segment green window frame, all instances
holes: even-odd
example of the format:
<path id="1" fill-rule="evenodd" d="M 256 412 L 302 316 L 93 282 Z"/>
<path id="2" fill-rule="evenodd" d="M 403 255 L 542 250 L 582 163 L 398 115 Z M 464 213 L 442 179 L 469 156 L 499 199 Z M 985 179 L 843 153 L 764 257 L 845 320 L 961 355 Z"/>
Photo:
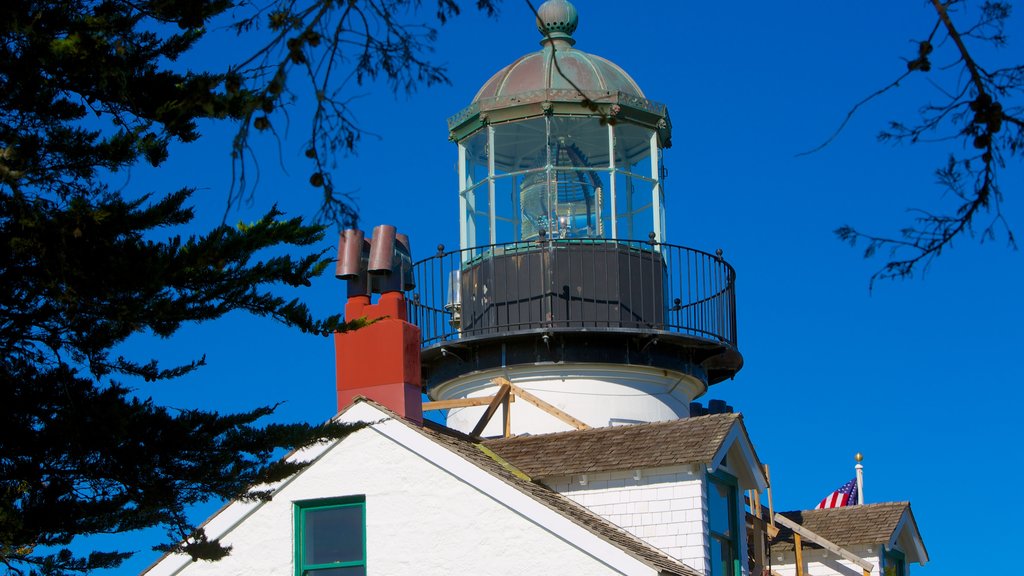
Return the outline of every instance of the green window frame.
<path id="1" fill-rule="evenodd" d="M 738 483 L 735 477 L 723 471 L 719 470 L 707 475 L 708 531 L 708 537 L 710 560 L 709 576 L 740 576 L 742 572 L 741 562 L 746 558 L 739 553 L 739 535 L 740 525 L 738 521 Z"/>
<path id="2" fill-rule="evenodd" d="M 294 502 L 294 554 L 295 576 L 366 576 L 366 533 L 365 496 L 348 496 L 343 497 Z"/>
<path id="3" fill-rule="evenodd" d="M 883 576 L 907 576 L 907 569 L 905 556 L 901 551 L 893 549 L 885 549 L 883 555 Z"/>

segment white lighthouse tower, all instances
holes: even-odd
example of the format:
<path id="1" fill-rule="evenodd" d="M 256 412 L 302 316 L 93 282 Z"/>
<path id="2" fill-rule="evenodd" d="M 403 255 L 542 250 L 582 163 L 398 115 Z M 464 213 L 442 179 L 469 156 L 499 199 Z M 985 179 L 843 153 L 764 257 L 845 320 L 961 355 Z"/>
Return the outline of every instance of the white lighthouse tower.
<path id="1" fill-rule="evenodd" d="M 735 271 L 718 255 L 667 243 L 662 156 L 672 137 L 667 107 L 648 99 L 635 81 L 615 63 L 575 48 L 576 10 L 567 0 L 548 0 L 537 10 L 542 49 L 521 57 L 488 80 L 468 106 L 449 120 L 450 138 L 458 145 L 460 246 L 415 264 L 416 288 L 408 292 L 410 320 L 422 330 L 422 382 L 433 401 L 493 397 L 501 382 L 510 382 L 532 400 L 508 403 L 505 419 L 488 423 L 483 435 L 542 433 L 569 429 L 572 421 L 552 414 L 560 411 L 591 427 L 686 418 L 692 402 L 712 385 L 733 376 L 743 365 L 735 337 Z M 463 405 L 449 410 L 447 425 L 467 433 L 474 429 L 487 407 Z"/>

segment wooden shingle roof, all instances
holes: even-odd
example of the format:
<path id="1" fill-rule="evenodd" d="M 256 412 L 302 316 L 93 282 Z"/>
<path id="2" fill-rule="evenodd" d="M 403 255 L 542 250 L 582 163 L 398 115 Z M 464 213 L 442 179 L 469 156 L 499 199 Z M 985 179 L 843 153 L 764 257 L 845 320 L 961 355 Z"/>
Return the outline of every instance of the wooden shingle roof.
<path id="1" fill-rule="evenodd" d="M 502 458 L 512 463 L 532 479 L 600 471 L 626 470 L 683 464 L 710 463 L 722 445 L 734 423 L 741 420 L 740 414 L 717 414 L 671 421 L 508 438 L 487 440 L 482 443 Z"/>
<path id="2" fill-rule="evenodd" d="M 911 505 L 907 502 L 883 503 L 849 506 L 837 508 L 782 512 L 781 514 L 794 521 L 811 531 L 840 546 L 886 544 L 890 542 L 905 512 L 909 511 Z M 792 530 L 780 527 L 780 533 L 771 543 L 772 552 L 794 549 Z"/>

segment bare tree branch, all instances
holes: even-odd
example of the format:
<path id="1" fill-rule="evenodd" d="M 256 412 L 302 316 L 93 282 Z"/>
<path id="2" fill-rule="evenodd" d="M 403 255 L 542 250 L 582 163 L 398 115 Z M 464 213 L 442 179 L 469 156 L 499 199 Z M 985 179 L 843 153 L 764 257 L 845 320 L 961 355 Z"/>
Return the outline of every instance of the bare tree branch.
<path id="1" fill-rule="evenodd" d="M 239 34 L 265 25 L 273 32 L 267 42 L 228 72 L 225 90 L 247 90 L 251 95 L 233 143 L 234 179 L 226 210 L 251 200 L 256 189 L 247 174 L 255 163 L 250 144 L 252 128 L 276 138 L 272 120 L 300 101 L 314 100 L 308 140 L 303 144 L 303 152 L 313 165 L 309 178 L 310 186 L 321 191 L 321 205 L 317 218 L 353 227 L 358 217 L 351 194 L 340 191 L 336 183 L 337 157 L 353 154 L 362 137 L 369 135 L 358 122 L 352 104 L 354 97 L 350 88 L 382 80 L 395 92 L 414 92 L 417 88 L 449 83 L 445 67 L 432 61 L 429 57 L 438 32 L 434 26 L 416 21 L 421 0 L 361 0 L 357 2 L 332 2 L 320 0 L 270 0 L 264 5 L 248 5 L 254 13 L 231 26 Z M 441 25 L 461 11 L 455 0 L 436 0 L 434 20 Z M 498 0 L 476 0 L 475 7 L 493 16 Z"/>
<path id="2" fill-rule="evenodd" d="M 972 42 L 1003 46 L 1006 42 L 1003 27 L 1011 12 L 1009 2 L 987 1 L 980 6 L 976 22 L 960 33 L 950 10 L 956 6 L 965 10 L 957 16 L 964 18 L 969 16 L 965 0 L 929 0 L 938 18 L 929 40 L 919 43 L 917 60 L 908 61 L 908 69 L 900 79 L 915 71 L 929 72 L 932 67 L 928 58 L 938 31 L 943 30 L 939 46 L 949 40 L 955 48 L 953 62 L 938 69 L 956 83 L 956 90 L 946 90 L 935 79 L 930 82 L 944 98 L 940 103 L 921 106 L 920 116 L 913 125 L 893 121 L 878 139 L 912 143 L 935 142 L 959 142 L 964 149 L 975 150 L 972 154 L 950 154 L 944 166 L 936 170 L 937 183 L 959 202 L 950 213 L 916 209 L 912 224 L 893 236 L 867 234 L 847 225 L 835 230 L 837 237 L 852 244 L 865 243 L 864 257 L 872 258 L 882 251 L 890 260 L 871 276 L 871 287 L 878 279 L 901 279 L 913 276 L 915 271 L 926 271 L 934 259 L 953 246 L 956 239 L 965 235 L 983 242 L 1003 237 L 1011 248 L 1016 248 L 1015 236 L 1002 211 L 1003 192 L 998 177 L 1007 160 L 1024 151 L 1024 66 L 1010 66 L 989 71 L 974 59 Z M 860 105 L 892 87 L 895 83 L 855 105 L 840 127 L 840 131 Z M 835 139 L 835 133 L 823 144 L 810 152 L 817 151 Z"/>

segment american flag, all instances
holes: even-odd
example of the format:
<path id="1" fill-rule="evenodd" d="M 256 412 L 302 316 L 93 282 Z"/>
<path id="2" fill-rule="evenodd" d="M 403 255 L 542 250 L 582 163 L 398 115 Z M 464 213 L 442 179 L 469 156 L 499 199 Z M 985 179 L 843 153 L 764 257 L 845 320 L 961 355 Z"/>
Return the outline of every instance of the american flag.
<path id="1" fill-rule="evenodd" d="M 858 504 L 858 492 L 856 479 L 853 479 L 842 486 L 823 499 L 816 507 L 816 509 L 833 508 L 856 505 Z"/>

